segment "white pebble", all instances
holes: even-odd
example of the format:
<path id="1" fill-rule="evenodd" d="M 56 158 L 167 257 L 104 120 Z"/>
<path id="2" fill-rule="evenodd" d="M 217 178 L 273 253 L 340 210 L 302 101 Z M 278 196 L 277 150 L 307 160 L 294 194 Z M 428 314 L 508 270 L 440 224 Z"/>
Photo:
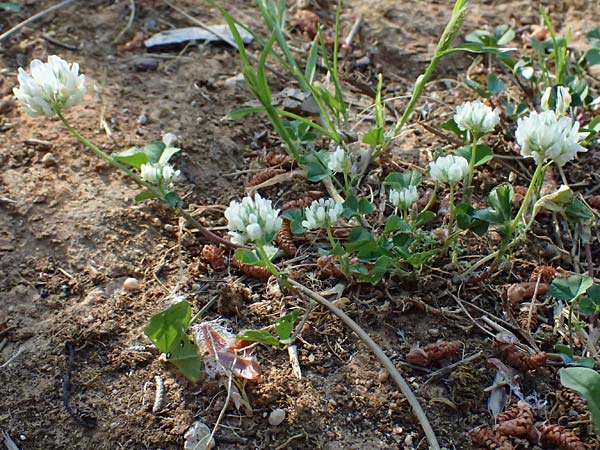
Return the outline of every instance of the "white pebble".
<path id="1" fill-rule="evenodd" d="M 55 165 L 57 162 L 56 157 L 51 153 L 46 153 L 42 158 L 41 160 L 42 164 L 46 167 L 50 167 Z"/>
<path id="2" fill-rule="evenodd" d="M 123 289 L 127 291 L 138 291 L 141 287 L 140 282 L 135 278 L 130 277 L 125 280 L 123 284 Z"/>
<path id="3" fill-rule="evenodd" d="M 277 408 L 270 413 L 269 417 L 269 421 L 270 425 L 275 426 L 277 426 L 281 424 L 284 420 L 286 415 L 285 410 L 281 409 L 282 408 Z"/>

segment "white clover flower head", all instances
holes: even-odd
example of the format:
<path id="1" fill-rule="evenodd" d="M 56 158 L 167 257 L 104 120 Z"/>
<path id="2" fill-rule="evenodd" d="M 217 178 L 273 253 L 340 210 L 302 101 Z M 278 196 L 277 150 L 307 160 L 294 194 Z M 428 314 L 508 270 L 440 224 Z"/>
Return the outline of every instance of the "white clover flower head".
<path id="1" fill-rule="evenodd" d="M 347 154 L 341 146 L 338 146 L 335 151 L 329 154 L 329 160 L 327 166 L 332 172 L 337 173 L 345 172 L 346 167 L 348 158 Z"/>
<path id="2" fill-rule="evenodd" d="M 170 164 L 152 163 L 145 163 L 140 167 L 141 176 L 143 180 L 151 184 L 158 185 L 162 190 L 170 191 L 174 188 L 174 183 L 180 175 L 180 171 L 174 169 Z"/>
<path id="3" fill-rule="evenodd" d="M 249 242 L 259 242 L 265 244 L 271 241 L 275 234 L 282 225 L 282 219 L 278 216 L 280 209 L 273 209 L 271 200 L 263 199 L 257 192 L 252 199 L 251 195 L 246 197 L 240 202 L 232 200 L 225 212 L 225 216 L 228 221 L 229 234 L 233 243 L 242 244 Z"/>
<path id="4" fill-rule="evenodd" d="M 448 156 L 439 157 L 436 161 L 429 163 L 430 174 L 435 180 L 453 185 L 462 180 L 469 171 L 469 165 L 465 157 L 454 155 L 446 155 Z"/>
<path id="5" fill-rule="evenodd" d="M 476 100 L 471 102 L 464 103 L 458 107 L 454 116 L 454 120 L 460 129 L 464 131 L 468 131 L 472 134 L 478 136 L 482 136 L 492 131 L 500 123 L 499 111 L 496 109 L 492 110 L 491 108 L 480 101 Z"/>
<path id="6" fill-rule="evenodd" d="M 561 167 L 568 162 L 576 158 L 578 152 L 584 152 L 588 151 L 580 143 L 587 133 L 579 133 L 579 123 L 566 116 L 559 117 L 551 110 L 540 113 L 531 112 L 528 117 L 518 119 L 515 135 L 518 143 L 521 148 L 521 155 L 525 157 L 533 157 L 538 164 L 551 160 Z"/>
<path id="7" fill-rule="evenodd" d="M 555 113 L 559 116 L 562 116 L 566 114 L 571 104 L 572 99 L 569 92 L 569 89 L 563 86 L 557 86 L 556 95 Z M 549 103 L 552 91 L 552 87 L 548 87 L 544 92 L 541 101 L 541 107 L 543 111 L 549 111 L 550 109 Z"/>
<path id="8" fill-rule="evenodd" d="M 399 190 L 391 189 L 389 195 L 390 203 L 396 207 L 404 209 L 410 208 L 418 199 L 418 194 L 416 186 L 410 186 Z"/>
<path id="9" fill-rule="evenodd" d="M 81 102 L 86 93 L 84 76 L 79 74 L 79 65 L 75 63 L 70 64 L 56 55 L 50 55 L 47 64 L 37 59 L 30 63 L 31 76 L 23 68 L 19 68 L 18 74 L 19 88 L 14 88 L 12 92 L 30 116 L 52 116 L 57 112 L 67 109 Z"/>
<path id="10" fill-rule="evenodd" d="M 306 219 L 302 221 L 302 225 L 304 228 L 309 230 L 318 229 L 324 226 L 331 226 L 337 223 L 343 212 L 343 206 L 341 202 L 336 201 L 331 198 L 326 199 L 321 199 L 313 201 L 309 207 L 306 207 L 304 211 Z"/>

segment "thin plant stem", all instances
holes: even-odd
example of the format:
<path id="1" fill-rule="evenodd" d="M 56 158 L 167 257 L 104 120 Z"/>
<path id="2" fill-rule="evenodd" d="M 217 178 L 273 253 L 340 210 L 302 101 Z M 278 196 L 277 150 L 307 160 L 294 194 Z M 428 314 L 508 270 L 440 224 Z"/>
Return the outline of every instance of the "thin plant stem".
<path id="1" fill-rule="evenodd" d="M 350 279 L 349 269 L 347 260 L 344 255 L 336 255 L 336 259 L 339 261 L 342 268 L 342 271 L 347 280 L 351 280 Z M 334 251 L 338 245 L 335 241 L 330 225 L 326 225 L 326 230 L 329 242 L 332 248 L 332 251 Z"/>
<path id="2" fill-rule="evenodd" d="M 330 302 L 320 295 L 294 280 L 290 278 L 289 283 L 296 289 L 311 299 L 324 306 L 337 317 L 360 338 L 381 363 L 407 399 L 425 434 L 431 450 L 440 450 L 440 446 L 434 431 L 424 411 L 415 395 L 394 364 L 384 352 L 362 328 L 339 308 L 334 304 Z"/>
<path id="3" fill-rule="evenodd" d="M 189 325 L 190 326 L 197 322 L 200 318 L 202 318 L 205 314 L 214 304 L 217 300 L 218 300 L 219 296 L 214 296 L 191 318 Z"/>
<path id="4" fill-rule="evenodd" d="M 449 215 L 447 235 L 444 246 L 443 253 L 445 255 L 450 245 L 453 238 L 454 218 L 454 193 L 455 185 L 450 183 L 449 202 Z"/>
<path id="5" fill-rule="evenodd" d="M 269 257 L 262 243 L 257 241 L 256 243 L 256 247 L 261 257 L 265 263 L 267 270 L 273 274 L 278 280 L 281 279 L 282 275 L 281 273 L 272 262 Z"/>
<path id="6" fill-rule="evenodd" d="M 472 139 L 471 152 L 469 164 L 469 170 L 465 181 L 463 187 L 463 201 L 470 204 L 472 196 L 473 189 L 472 185 L 474 173 L 475 164 L 476 160 L 476 154 L 478 139 L 477 135 L 473 134 Z"/>
<path id="7" fill-rule="evenodd" d="M 431 61 L 424 73 L 417 78 L 409 103 L 406 108 L 401 117 L 395 125 L 391 133 L 391 138 L 395 139 L 400 131 L 407 122 L 421 96 L 423 90 L 436 68 L 439 62 L 443 57 L 450 44 L 458 32 L 466 16 L 468 0 L 456 0 L 451 18 L 444 30 L 437 45 Z"/>
<path id="8" fill-rule="evenodd" d="M 124 172 L 138 184 L 149 190 L 159 198 L 164 201 L 164 192 L 157 187 L 147 182 L 137 174 L 103 151 L 90 141 L 71 125 L 62 114 L 60 110 L 54 111 L 70 133 L 80 142 L 88 148 L 97 156 L 111 164 L 114 167 Z M 200 231 L 200 232 L 208 241 L 220 244 L 230 248 L 239 248 L 240 246 L 224 239 L 208 230 L 197 220 L 186 211 L 181 208 L 176 208 L 177 213 L 179 214 Z"/>

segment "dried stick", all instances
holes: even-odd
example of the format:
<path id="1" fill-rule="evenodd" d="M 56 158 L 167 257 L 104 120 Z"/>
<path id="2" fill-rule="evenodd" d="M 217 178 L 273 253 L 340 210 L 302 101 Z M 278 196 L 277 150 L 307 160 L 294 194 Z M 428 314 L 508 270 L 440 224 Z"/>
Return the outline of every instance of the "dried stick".
<path id="1" fill-rule="evenodd" d="M 123 35 L 130 29 L 133 24 L 135 17 L 136 11 L 136 7 L 135 0 L 130 0 L 130 13 L 128 21 L 124 28 L 121 30 L 113 40 L 113 44 L 119 42 Z"/>
<path id="2" fill-rule="evenodd" d="M 432 450 L 441 450 L 435 434 L 427 418 L 425 413 L 413 392 L 395 366 L 383 351 L 368 335 L 363 329 L 340 309 L 335 305 L 303 285 L 292 279 L 288 279 L 288 283 L 306 296 L 329 309 L 335 315 L 362 340 L 365 344 L 375 355 L 388 372 L 401 391 L 407 399 L 422 427 L 426 437 Z"/>
<path id="3" fill-rule="evenodd" d="M 76 0 L 64 0 L 64 1 L 56 5 L 50 7 L 32 16 L 16 25 L 1 35 L 0 36 L 0 42 L 2 41 L 23 27 L 36 20 L 75 1 Z"/>

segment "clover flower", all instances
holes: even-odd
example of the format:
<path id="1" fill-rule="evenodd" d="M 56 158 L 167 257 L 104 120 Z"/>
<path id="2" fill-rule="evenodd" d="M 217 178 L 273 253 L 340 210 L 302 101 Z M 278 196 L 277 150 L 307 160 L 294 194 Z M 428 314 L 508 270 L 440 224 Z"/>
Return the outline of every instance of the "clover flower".
<path id="1" fill-rule="evenodd" d="M 30 116 L 51 116 L 60 111 L 71 107 L 81 102 L 86 93 L 84 76 L 79 74 L 79 67 L 77 63 L 70 64 L 56 55 L 50 55 L 47 64 L 37 59 L 30 63 L 31 76 L 23 68 L 19 68 L 18 74 L 19 88 L 14 88 L 12 92 Z"/>
<path id="2" fill-rule="evenodd" d="M 181 172 L 179 170 L 175 170 L 170 164 L 164 164 L 160 163 L 143 163 L 140 169 L 142 179 L 147 182 L 159 186 L 164 190 L 171 191 L 173 188 L 174 181 L 179 177 Z"/>
<path id="3" fill-rule="evenodd" d="M 271 241 L 276 233 L 282 225 L 282 220 L 278 215 L 280 210 L 273 209 L 271 200 L 263 199 L 257 192 L 253 198 L 250 196 L 246 197 L 240 202 L 232 201 L 225 212 L 225 216 L 228 221 L 229 234 L 233 243 L 242 245 L 250 241 L 253 242 L 267 243 Z"/>
<path id="4" fill-rule="evenodd" d="M 578 152 L 587 152 L 585 148 L 581 146 L 580 142 L 587 134 L 579 132 L 579 123 L 566 116 L 558 117 L 554 111 L 534 112 L 530 113 L 528 117 L 517 119 L 517 129 L 515 135 L 518 143 L 521 148 L 521 155 L 525 157 L 533 157 L 538 164 L 551 160 L 561 167 L 568 162 L 576 158 Z"/>
<path id="5" fill-rule="evenodd" d="M 492 109 L 478 100 L 464 103 L 458 107 L 454 116 L 454 120 L 460 129 L 464 131 L 468 131 L 475 136 L 482 136 L 492 131 L 498 124 L 500 120 L 498 109 Z"/>
<path id="6" fill-rule="evenodd" d="M 463 156 L 448 155 L 443 157 L 439 157 L 436 161 L 429 163 L 430 174 L 435 180 L 453 185 L 462 180 L 469 170 L 469 165 L 467 160 Z"/>
<path id="7" fill-rule="evenodd" d="M 399 190 L 391 189 L 389 195 L 390 202 L 396 207 L 404 209 L 410 208 L 418 199 L 418 194 L 416 186 L 410 186 Z"/>
<path id="8" fill-rule="evenodd" d="M 557 86 L 556 95 L 555 111 L 556 115 L 561 116 L 565 115 L 567 111 L 571 104 L 572 99 L 569 92 L 569 89 L 563 86 Z M 541 100 L 541 106 L 544 111 L 550 111 L 550 106 L 549 106 L 552 89 L 551 87 L 547 87 L 545 91 Z"/>
<path id="9" fill-rule="evenodd" d="M 347 157 L 346 153 L 342 147 L 338 146 L 335 151 L 329 154 L 329 158 L 327 166 L 332 172 L 337 173 L 345 172 L 346 165 L 347 161 Z"/>
<path id="10" fill-rule="evenodd" d="M 306 220 L 302 221 L 302 226 L 307 229 L 311 230 L 314 229 L 318 229 L 324 226 L 333 226 L 339 219 L 343 212 L 343 206 L 341 202 L 336 202 L 333 198 L 321 199 L 313 201 L 311 205 L 304 209 Z"/>

